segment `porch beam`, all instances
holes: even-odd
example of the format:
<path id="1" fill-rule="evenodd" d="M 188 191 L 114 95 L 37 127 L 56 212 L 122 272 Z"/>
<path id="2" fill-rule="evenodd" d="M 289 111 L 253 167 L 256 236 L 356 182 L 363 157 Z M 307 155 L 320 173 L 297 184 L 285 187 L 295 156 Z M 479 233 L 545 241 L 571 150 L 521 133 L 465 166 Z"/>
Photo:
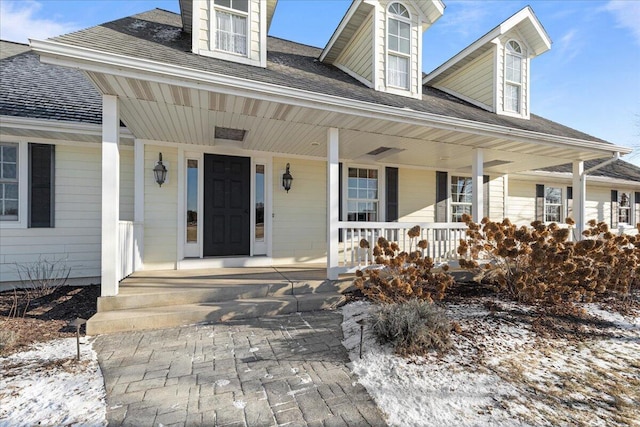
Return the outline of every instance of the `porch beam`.
<path id="1" fill-rule="evenodd" d="M 574 220 L 576 223 L 576 239 L 582 239 L 582 232 L 585 230 L 586 214 L 585 206 L 586 202 L 586 176 L 584 168 L 584 161 L 573 161 L 573 211 Z"/>
<path id="2" fill-rule="evenodd" d="M 340 190 L 339 185 L 339 129 L 330 127 L 327 131 L 327 235 L 327 240 L 328 244 L 327 251 L 327 278 L 330 280 L 338 280 L 339 235 L 339 194 Z"/>
<path id="3" fill-rule="evenodd" d="M 477 148 L 473 149 L 472 170 L 472 218 L 474 222 L 479 223 L 483 216 L 484 206 L 483 183 L 483 149 Z"/>
<path id="4" fill-rule="evenodd" d="M 101 222 L 101 296 L 114 296 L 118 294 L 118 272 L 119 262 L 118 258 L 119 232 L 119 199 L 120 173 L 119 132 L 120 126 L 118 98 L 112 95 L 103 95 L 102 100 L 102 166 L 101 187 L 102 204 L 101 211 L 102 215 Z"/>

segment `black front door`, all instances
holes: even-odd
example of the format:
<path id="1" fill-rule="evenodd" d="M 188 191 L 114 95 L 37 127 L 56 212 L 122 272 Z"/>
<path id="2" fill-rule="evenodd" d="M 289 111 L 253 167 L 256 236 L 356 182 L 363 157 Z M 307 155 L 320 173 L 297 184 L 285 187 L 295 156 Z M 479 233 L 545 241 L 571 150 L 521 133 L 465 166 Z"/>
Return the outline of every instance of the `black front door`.
<path id="1" fill-rule="evenodd" d="M 230 156 L 205 154 L 204 159 L 204 196 L 203 255 L 208 256 L 250 255 L 250 158 Z"/>

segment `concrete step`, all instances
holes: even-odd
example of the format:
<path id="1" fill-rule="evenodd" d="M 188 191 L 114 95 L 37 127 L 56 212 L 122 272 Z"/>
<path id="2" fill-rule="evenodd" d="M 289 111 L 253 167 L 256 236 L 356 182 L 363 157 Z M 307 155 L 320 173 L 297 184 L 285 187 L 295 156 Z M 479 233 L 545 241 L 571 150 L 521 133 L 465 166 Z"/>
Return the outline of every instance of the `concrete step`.
<path id="1" fill-rule="evenodd" d="M 299 312 L 334 309 L 345 301 L 345 297 L 341 293 L 327 292 L 314 294 L 273 296 L 264 298 L 237 299 L 225 301 L 161 306 L 99 312 L 89 319 L 86 326 L 87 335 L 94 335 L 130 331 L 167 328 L 199 323 L 221 322 L 239 319 L 252 318 Z"/>
<path id="2" fill-rule="evenodd" d="M 190 304 L 273 297 L 322 293 L 342 293 L 351 287 L 352 279 L 336 281 L 320 280 L 282 282 L 265 281 L 261 283 L 253 279 L 248 283 L 238 280 L 201 281 L 187 284 L 171 281 L 162 282 L 136 281 L 127 279 L 127 284 L 121 287 L 121 294 L 111 297 L 98 297 L 97 309 L 99 313 L 108 311 Z"/>

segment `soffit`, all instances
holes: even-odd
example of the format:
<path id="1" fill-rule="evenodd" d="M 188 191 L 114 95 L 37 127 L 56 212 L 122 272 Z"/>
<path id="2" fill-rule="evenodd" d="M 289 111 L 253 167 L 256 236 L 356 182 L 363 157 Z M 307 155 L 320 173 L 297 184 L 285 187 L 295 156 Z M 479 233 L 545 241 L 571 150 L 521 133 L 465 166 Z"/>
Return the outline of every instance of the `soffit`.
<path id="1" fill-rule="evenodd" d="M 378 163 L 465 171 L 470 168 L 473 148 L 484 148 L 488 173 L 507 173 L 557 165 L 577 159 L 586 160 L 606 156 L 601 152 L 585 151 L 535 142 L 518 141 L 492 135 L 412 124 L 394 120 L 382 120 L 360 115 L 258 99 L 124 77 L 88 72 L 89 76 L 103 93 L 119 96 L 121 119 L 136 138 L 207 146 L 235 147 L 239 149 L 283 154 L 326 158 L 326 135 L 328 127 L 340 128 L 340 158 L 365 163 Z M 216 126 L 247 131 L 244 141 L 238 142 L 216 140 L 213 133 Z M 377 156 L 366 155 L 380 146 L 394 149 Z"/>

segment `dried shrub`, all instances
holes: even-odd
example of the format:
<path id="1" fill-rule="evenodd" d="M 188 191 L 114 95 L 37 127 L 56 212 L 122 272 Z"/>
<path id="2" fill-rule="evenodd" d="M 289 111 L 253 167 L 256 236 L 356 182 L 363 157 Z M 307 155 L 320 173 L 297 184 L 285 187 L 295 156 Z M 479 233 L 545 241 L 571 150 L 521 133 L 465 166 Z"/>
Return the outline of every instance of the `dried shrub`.
<path id="1" fill-rule="evenodd" d="M 375 308 L 370 316 L 373 331 L 380 343 L 385 344 L 391 344 L 394 348 L 396 353 L 402 356 L 417 355 L 424 355 L 433 350 L 442 352 L 450 348 L 452 344 L 449 336 L 453 326 L 446 316 L 443 310 L 433 304 L 415 299 L 402 303 L 383 304 Z"/>
<path id="2" fill-rule="evenodd" d="M 29 286 L 28 290 L 35 298 L 39 298 L 48 295 L 52 293 L 60 287 L 65 285 L 68 280 L 71 271 L 71 267 L 67 265 L 66 259 L 48 259 L 44 257 L 39 257 L 38 261 L 25 263 L 15 263 L 15 267 L 21 281 L 27 283 Z"/>
<path id="3" fill-rule="evenodd" d="M 580 301 L 589 302 L 608 295 L 625 300 L 640 281 L 640 236 L 616 235 L 609 231 L 608 224 L 589 221 L 589 228 L 583 232 L 584 240 L 576 242 L 569 241 L 571 228 L 562 228 L 555 223 L 547 225 L 539 221 L 532 222 L 530 227 L 517 227 L 507 219 L 499 223 L 483 219 L 481 224 L 474 223 L 469 216 L 463 216 L 468 227 L 467 238 L 460 241 L 458 254 L 467 259 L 460 259 L 460 266 L 476 273 L 476 280 L 491 284 L 498 290 L 520 301 L 548 301 L 555 304 L 567 301 Z M 482 265 L 477 261 L 482 259 L 488 261 Z"/>
<path id="4" fill-rule="evenodd" d="M 384 303 L 405 302 L 415 298 L 429 302 L 443 299 L 447 287 L 453 284 L 453 277 L 447 273 L 448 266 L 443 266 L 442 271 L 434 272 L 434 263 L 432 259 L 424 256 L 424 250 L 427 246 L 426 240 L 418 240 L 420 233 L 420 227 L 416 226 L 407 231 L 411 241 L 410 248 L 416 248 L 408 253 L 404 251 L 400 252 L 397 243 L 389 241 L 382 237 L 378 238 L 373 250 L 374 261 L 381 268 L 355 272 L 357 277 L 353 284 L 359 289 L 370 299 L 375 302 Z M 363 239 L 360 243 L 361 247 L 369 247 L 369 242 Z"/>

